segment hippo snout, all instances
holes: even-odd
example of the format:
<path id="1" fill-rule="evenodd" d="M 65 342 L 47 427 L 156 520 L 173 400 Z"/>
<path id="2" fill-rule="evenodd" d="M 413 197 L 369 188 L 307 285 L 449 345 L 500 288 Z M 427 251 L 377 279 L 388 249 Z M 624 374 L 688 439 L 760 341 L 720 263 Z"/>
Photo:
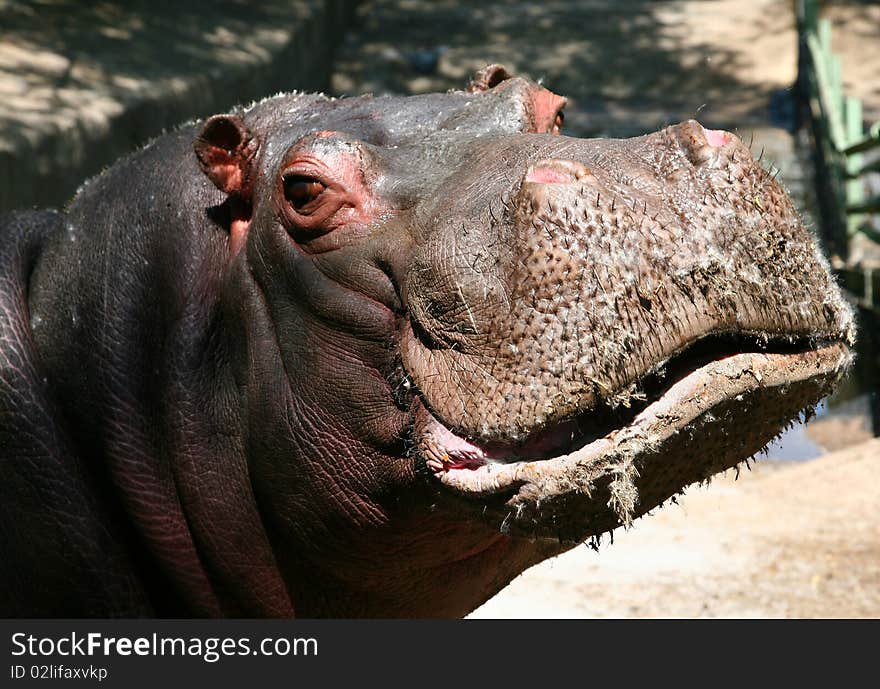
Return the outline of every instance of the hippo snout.
<path id="1" fill-rule="evenodd" d="M 704 366 L 729 359 L 733 376 L 752 371 L 759 381 L 776 379 L 775 394 L 741 389 L 738 399 L 771 406 L 784 386 L 788 398 L 783 406 L 789 415 L 813 403 L 818 388 L 827 389 L 846 367 L 854 331 L 852 316 L 813 241 L 786 194 L 735 135 L 688 121 L 647 136 L 621 141 L 538 136 L 518 139 L 519 153 L 506 140 L 495 144 L 496 157 L 519 166 L 500 166 L 484 160 L 478 179 L 489 180 L 480 193 L 481 204 L 454 225 L 438 222 L 414 264 L 410 337 L 404 341 L 403 360 L 420 391 L 432 421 L 422 425 L 429 461 L 448 484 L 468 492 L 475 484 L 490 492 L 521 485 L 523 466 L 541 466 L 534 480 L 546 485 L 554 462 L 584 451 L 611 438 L 665 399 L 680 381 L 716 386 Z M 720 456 L 731 456 L 747 446 L 757 449 L 777 431 L 777 413 L 749 435 L 725 442 L 733 427 L 718 426 Z M 438 464 L 440 428 L 458 438 Z M 512 473 L 480 474 L 498 465 L 510 465 Z M 814 364 L 824 372 L 819 383 L 805 372 Z M 723 403 L 719 399 L 703 408 L 690 421 Z M 527 531 L 539 521 L 531 508 Z M 550 493 L 542 489 L 536 493 L 544 505 Z M 581 485 L 570 476 L 558 485 Z M 571 459 L 581 472 L 583 461 Z"/>

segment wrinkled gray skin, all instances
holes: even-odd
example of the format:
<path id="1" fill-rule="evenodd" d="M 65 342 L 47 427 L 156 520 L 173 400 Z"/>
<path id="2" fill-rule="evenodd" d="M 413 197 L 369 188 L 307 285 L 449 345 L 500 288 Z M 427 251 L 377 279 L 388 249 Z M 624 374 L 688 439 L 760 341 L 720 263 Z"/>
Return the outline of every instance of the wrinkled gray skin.
<path id="1" fill-rule="evenodd" d="M 580 140 L 558 135 L 563 98 L 492 66 L 477 76 L 468 91 L 403 98 L 330 99 L 317 95 L 282 95 L 164 136 L 87 184 L 64 211 L 20 212 L 3 220 L 0 241 L 0 432 L 4 481 L 0 496 L 0 613 L 7 615 L 453 616 L 468 613 L 527 567 L 642 514 L 688 485 L 745 460 L 829 390 L 848 365 L 853 319 L 788 198 L 735 137 L 688 122 L 630 140 Z"/>

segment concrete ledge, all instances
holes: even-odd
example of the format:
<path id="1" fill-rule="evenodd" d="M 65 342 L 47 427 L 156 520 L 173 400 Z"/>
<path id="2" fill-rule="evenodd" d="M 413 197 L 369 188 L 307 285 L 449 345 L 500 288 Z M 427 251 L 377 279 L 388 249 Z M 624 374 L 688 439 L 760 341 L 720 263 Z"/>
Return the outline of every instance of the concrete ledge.
<path id="1" fill-rule="evenodd" d="M 188 119 L 207 115 L 281 91 L 327 89 L 335 50 L 351 17 L 357 0 L 269 0 L 253 5 L 232 0 L 196 0 L 182 4 L 137 0 L 89 4 L 71 0 L 48 0 L 39 4 L 20 0 L 0 0 L 0 25 L 4 26 L 0 47 L 0 211 L 37 206 L 57 206 L 66 202 L 85 179 L 150 139 Z"/>

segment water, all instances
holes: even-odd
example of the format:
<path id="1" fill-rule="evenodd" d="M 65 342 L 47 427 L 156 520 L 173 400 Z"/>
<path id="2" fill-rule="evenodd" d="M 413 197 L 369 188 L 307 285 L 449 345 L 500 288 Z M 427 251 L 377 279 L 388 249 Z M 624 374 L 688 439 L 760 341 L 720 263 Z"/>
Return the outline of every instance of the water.
<path id="1" fill-rule="evenodd" d="M 800 422 L 783 433 L 783 435 L 768 446 L 765 452 L 768 459 L 784 461 L 801 461 L 814 459 L 823 455 L 826 450 L 809 437 L 805 424 Z"/>
<path id="2" fill-rule="evenodd" d="M 760 456 L 771 460 L 790 461 L 804 461 L 818 458 L 827 452 L 866 440 L 872 436 L 871 409 L 871 395 L 866 392 L 861 392 L 851 379 L 842 385 L 841 390 L 821 402 L 817 407 L 814 418 L 806 424 L 801 421 L 785 431 L 782 436 L 769 445 Z M 847 397 L 855 391 L 856 397 Z"/>

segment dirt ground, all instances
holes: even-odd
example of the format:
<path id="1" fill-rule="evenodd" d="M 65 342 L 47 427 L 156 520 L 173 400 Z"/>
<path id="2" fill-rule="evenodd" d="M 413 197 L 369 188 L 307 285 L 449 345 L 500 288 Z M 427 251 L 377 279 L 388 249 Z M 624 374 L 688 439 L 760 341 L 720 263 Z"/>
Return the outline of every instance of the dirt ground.
<path id="1" fill-rule="evenodd" d="M 500 62 L 514 72 L 528 74 L 570 99 L 565 127 L 576 135 L 632 135 L 695 116 L 708 126 L 736 129 L 777 124 L 791 119 L 789 95 L 797 73 L 797 32 L 792 0 L 697 0 L 657 2 L 648 0 L 550 0 L 540 3 L 506 0 L 471 3 L 460 0 L 365 0 L 359 7 L 356 24 L 339 51 L 331 88 L 335 94 L 377 93 L 419 93 L 463 87 L 472 73 L 489 62 Z M 866 119 L 880 119 L 880 5 L 852 0 L 827 2 L 827 14 L 834 23 L 834 49 L 841 55 L 846 92 L 864 99 Z"/>
<path id="2" fill-rule="evenodd" d="M 475 71 L 490 62 L 500 62 L 513 72 L 527 74 L 570 99 L 565 127 L 577 135 L 626 135 L 645 131 L 698 114 L 714 127 L 766 122 L 771 92 L 791 86 L 795 78 L 796 33 L 786 3 L 773 0 L 656 3 L 643 0 L 550 0 L 542 3 L 503 1 L 469 3 L 452 0 L 377 0 L 363 3 L 358 12 L 360 23 L 341 48 L 332 85 L 335 93 L 416 93 L 461 88 Z M 753 45 L 749 53 L 732 48 L 725 35 L 729 27 L 717 21 L 718 14 L 742 17 L 740 37 Z"/>
<path id="3" fill-rule="evenodd" d="M 576 0 L 464 2 L 460 0 L 365 0 L 358 10 L 358 23 L 343 44 L 332 83 L 336 95 L 364 93 L 417 93 L 463 87 L 472 72 L 490 62 L 501 62 L 515 72 L 528 74 L 568 97 L 566 132 L 575 136 L 634 135 L 696 115 L 706 126 L 730 128 L 768 150 L 782 170 L 780 177 L 795 194 L 801 176 L 789 131 L 794 119 L 791 88 L 796 76 L 797 40 L 791 0 L 697 0 L 674 2 Z M 642 519 L 595 552 L 584 546 L 530 569 L 471 617 L 880 617 L 880 440 L 871 440 L 862 418 L 853 415 L 818 420 L 807 428 L 805 442 L 833 452 L 807 462 L 759 461 L 736 480 L 732 471 L 706 486 L 691 487 L 679 502 Z M 848 93 L 864 98 L 867 118 L 880 118 L 880 9 L 875 2 L 827 2 Z"/>

